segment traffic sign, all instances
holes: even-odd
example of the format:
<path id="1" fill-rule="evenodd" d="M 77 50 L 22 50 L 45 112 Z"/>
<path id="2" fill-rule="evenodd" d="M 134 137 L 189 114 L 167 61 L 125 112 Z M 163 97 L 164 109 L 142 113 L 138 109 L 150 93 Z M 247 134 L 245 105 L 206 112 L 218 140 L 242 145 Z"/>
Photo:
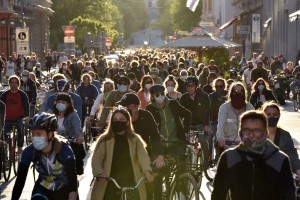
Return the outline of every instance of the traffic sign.
<path id="1" fill-rule="evenodd" d="M 29 43 L 17 43 L 17 54 L 24 55 L 29 55 L 30 53 Z"/>
<path id="2" fill-rule="evenodd" d="M 75 43 L 75 36 L 71 36 L 69 37 L 64 37 L 64 43 Z"/>
<path id="3" fill-rule="evenodd" d="M 29 28 L 24 28 L 16 27 L 16 41 L 19 42 L 29 42 Z"/>
<path id="4" fill-rule="evenodd" d="M 111 39 L 112 38 L 108 37 L 106 39 L 106 46 L 109 50 L 110 49 L 111 43 Z"/>
<path id="5" fill-rule="evenodd" d="M 64 28 L 63 26 L 64 34 L 66 37 L 71 37 L 75 35 L 75 27 L 73 26 L 65 26 Z"/>

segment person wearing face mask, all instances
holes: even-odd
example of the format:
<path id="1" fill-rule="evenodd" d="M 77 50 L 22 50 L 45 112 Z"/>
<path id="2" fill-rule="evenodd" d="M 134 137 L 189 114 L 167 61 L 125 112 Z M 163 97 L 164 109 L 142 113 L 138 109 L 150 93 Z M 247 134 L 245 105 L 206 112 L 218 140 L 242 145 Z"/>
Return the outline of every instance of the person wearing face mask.
<path id="1" fill-rule="evenodd" d="M 277 101 L 273 93 L 269 88 L 269 87 L 268 83 L 261 78 L 259 78 L 253 85 L 253 87 L 251 95 L 249 101 L 254 107 L 255 109 L 259 109 L 263 103 L 269 101 L 273 101 L 277 102 Z"/>
<path id="2" fill-rule="evenodd" d="M 179 101 L 182 95 L 183 94 L 177 91 L 178 85 L 177 81 L 176 81 L 172 75 L 169 75 L 165 81 L 163 85 L 164 85 L 167 90 L 167 92 L 166 96 L 170 99 L 178 100 Z"/>
<path id="3" fill-rule="evenodd" d="M 71 79 L 72 77 L 72 76 L 68 68 L 67 69 L 67 64 L 65 61 L 63 64 L 62 62 L 61 68 L 60 66 L 59 73 L 60 73 L 65 75 L 67 79 Z"/>
<path id="4" fill-rule="evenodd" d="M 123 96 L 127 93 L 135 93 L 134 91 L 130 89 L 130 80 L 126 77 L 120 77 L 118 81 L 117 80 L 117 85 L 118 89 L 116 90 L 111 91 L 106 100 L 103 108 L 101 112 L 100 119 L 100 129 L 103 129 L 106 125 L 107 119 L 110 112 L 113 107 L 116 106 L 116 102 L 120 101 Z"/>
<path id="5" fill-rule="evenodd" d="M 29 109 L 30 113 L 29 116 L 32 117 L 35 113 L 35 108 L 37 95 L 37 91 L 36 84 L 29 76 L 29 71 L 25 70 L 22 73 L 22 75 L 20 89 L 26 93 L 28 97 L 29 103 Z"/>
<path id="6" fill-rule="evenodd" d="M 213 190 L 211 196 L 211 200 L 217 200 L 229 198 L 233 200 L 248 199 L 296 199 L 296 189 L 294 181 L 289 158 L 285 153 L 279 150 L 277 146 L 268 139 L 268 120 L 265 114 L 260 111 L 248 111 L 241 116 L 239 128 L 239 134 L 241 138 L 241 141 L 237 147 L 229 149 L 222 154 L 217 167 L 217 172 L 213 184 Z"/>
<path id="7" fill-rule="evenodd" d="M 280 109 L 278 105 L 274 102 L 267 102 L 262 105 L 262 110 L 268 118 L 268 129 L 269 133 L 268 138 L 270 140 L 276 145 L 280 148 L 279 149 L 288 155 L 290 159 L 293 172 L 297 174 L 298 181 L 300 181 L 300 162 L 296 147 L 295 146 L 292 138 L 290 133 L 287 131 L 281 128 L 277 125 L 280 118 Z"/>
<path id="8" fill-rule="evenodd" d="M 161 78 L 158 76 L 159 72 L 159 70 L 155 67 L 151 67 L 149 75 L 150 75 L 154 82 L 154 84 L 161 84 L 163 83 Z"/>
<path id="9" fill-rule="evenodd" d="M 152 170 L 150 164 L 150 159 L 146 150 L 146 145 L 142 138 L 133 131 L 132 121 L 129 113 L 125 108 L 121 107 L 122 108 L 115 108 L 112 114 L 109 125 L 105 133 L 98 138 L 92 159 L 91 163 L 93 176 L 97 179 L 93 183 L 92 187 L 91 198 L 92 200 L 101 199 L 121 199 L 121 194 L 112 181 L 108 182 L 100 178 L 108 176 L 113 177 L 122 186 L 134 186 L 142 176 L 146 176 L 146 181 L 152 182 L 154 179 L 152 175 Z M 133 192 L 137 199 L 147 199 L 147 195 L 144 182 L 142 182 L 138 189 Z"/>
<path id="10" fill-rule="evenodd" d="M 214 81 L 217 77 L 215 73 L 210 73 L 207 78 L 207 81 L 206 85 L 204 85 L 202 89 L 204 89 L 202 90 L 208 94 L 210 94 L 214 91 L 213 88 L 213 83 Z"/>
<path id="11" fill-rule="evenodd" d="M 130 89 L 136 92 L 137 92 L 139 91 L 141 87 L 139 82 L 138 82 L 135 74 L 131 72 L 127 74 L 128 79 L 129 77 L 130 83 Z"/>
<path id="12" fill-rule="evenodd" d="M 247 69 L 244 70 L 243 75 L 243 80 L 247 86 L 247 96 L 250 97 L 251 91 L 251 84 L 252 86 L 251 79 L 251 72 L 254 67 L 253 63 L 252 61 L 248 61 L 248 65 Z"/>
<path id="13" fill-rule="evenodd" d="M 127 76 L 126 72 L 125 74 L 125 69 L 123 68 L 119 68 L 119 70 L 117 74 L 115 75 L 114 76 L 112 79 L 114 81 L 115 89 L 117 89 L 117 82 L 119 78 Z"/>
<path id="14" fill-rule="evenodd" d="M 178 101 L 166 98 L 165 93 L 165 87 L 161 85 L 154 85 L 150 88 L 151 98 L 151 103 L 145 109 L 151 112 L 158 127 L 159 132 L 163 141 L 163 147 L 164 155 L 178 156 L 183 159 L 185 154 L 186 142 L 185 132 L 186 133 L 188 132 L 191 121 L 191 113 L 178 102 Z M 156 178 L 156 182 L 154 191 L 155 199 L 162 199 L 162 175 Z"/>
<path id="15" fill-rule="evenodd" d="M 246 101 L 246 94 L 244 86 L 241 82 L 234 82 L 230 87 L 228 94 L 228 101 L 222 104 L 220 107 L 218 115 L 218 119 L 217 132 L 216 136 L 218 141 L 218 145 L 220 148 L 220 152 L 227 148 L 231 146 L 236 146 L 240 142 L 240 138 L 238 133 L 239 117 L 245 112 L 249 110 L 255 110 L 252 104 Z"/>
<path id="16" fill-rule="evenodd" d="M 18 169 L 18 173 L 12 193 L 12 200 L 16 200 L 20 198 L 24 187 L 29 167 L 32 162 L 35 166 L 35 169 L 39 174 L 34 186 L 31 199 L 64 199 L 75 200 L 78 198 L 77 187 L 77 179 L 75 167 L 75 160 L 73 152 L 69 145 L 65 142 L 63 138 L 59 137 L 55 132 L 57 128 L 57 121 L 55 116 L 47 113 L 43 113 L 37 114 L 29 121 L 29 127 L 32 131 L 32 143 L 24 149 Z"/>
<path id="17" fill-rule="evenodd" d="M 142 78 L 145 73 L 143 68 L 138 61 L 139 60 L 135 60 L 131 61 L 130 65 L 130 69 L 126 71 L 128 72 L 126 73 L 131 73 L 135 74 L 137 81 L 140 82 Z"/>
<path id="18" fill-rule="evenodd" d="M 186 80 L 188 76 L 188 72 L 185 70 L 181 70 L 180 73 L 178 80 L 177 78 L 178 86 L 177 91 L 183 94 L 187 92 L 187 90 L 185 84 L 185 80 Z"/>
<path id="19" fill-rule="evenodd" d="M 76 143 L 71 142 L 71 146 L 75 155 L 76 161 L 76 170 L 78 175 L 82 175 L 84 170 L 83 168 L 84 162 L 83 160 L 85 156 L 85 153 L 83 145 L 84 137 L 83 137 L 81 125 L 79 117 L 77 113 L 74 109 L 73 104 L 71 98 L 68 94 L 62 93 L 57 95 L 55 103 L 53 106 L 53 112 L 57 118 L 57 126 L 58 124 L 57 133 L 62 136 L 63 136 L 68 139 L 76 139 Z"/>
<path id="20" fill-rule="evenodd" d="M 150 103 L 150 99 L 151 95 L 150 93 L 150 89 L 153 85 L 154 84 L 153 80 L 150 75 L 145 75 L 142 79 L 141 84 L 141 88 L 137 93 L 137 95 L 141 103 L 140 107 L 143 109 L 145 109 L 148 104 Z"/>

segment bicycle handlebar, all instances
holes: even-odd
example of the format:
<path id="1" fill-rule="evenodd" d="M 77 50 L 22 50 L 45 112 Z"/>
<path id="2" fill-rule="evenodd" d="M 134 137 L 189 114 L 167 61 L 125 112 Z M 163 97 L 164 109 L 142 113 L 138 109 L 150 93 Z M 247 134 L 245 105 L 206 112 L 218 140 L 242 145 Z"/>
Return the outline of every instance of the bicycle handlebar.
<path id="1" fill-rule="evenodd" d="M 141 177 L 138 181 L 136 185 L 132 187 L 121 187 L 118 183 L 114 178 L 107 176 L 108 177 L 103 177 L 99 176 L 101 177 L 96 177 L 96 180 L 103 179 L 107 180 L 108 181 L 112 181 L 118 189 L 122 190 L 123 191 L 129 190 L 133 190 L 137 189 L 142 182 L 143 181 L 145 180 L 145 176 Z"/>

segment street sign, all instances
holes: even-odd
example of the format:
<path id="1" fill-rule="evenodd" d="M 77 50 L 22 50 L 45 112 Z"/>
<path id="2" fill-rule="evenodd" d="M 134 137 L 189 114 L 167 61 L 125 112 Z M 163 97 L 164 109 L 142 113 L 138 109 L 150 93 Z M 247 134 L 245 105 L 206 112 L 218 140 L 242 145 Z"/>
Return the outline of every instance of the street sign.
<path id="1" fill-rule="evenodd" d="M 111 39 L 112 38 L 108 37 L 106 39 L 106 46 L 109 50 L 110 49 L 111 43 Z"/>
<path id="2" fill-rule="evenodd" d="M 29 55 L 30 53 L 29 43 L 17 43 L 17 50 L 16 48 L 18 56 L 19 54 L 23 55 L 21 54 L 25 55 Z"/>
<path id="3" fill-rule="evenodd" d="M 69 37 L 64 37 L 64 43 L 75 43 L 75 36 L 71 36 Z"/>
<path id="4" fill-rule="evenodd" d="M 239 34 L 249 34 L 250 32 L 250 26 L 248 25 L 237 25 L 236 33 Z"/>
<path id="5" fill-rule="evenodd" d="M 19 42 L 29 42 L 29 28 L 24 28 L 16 27 L 16 41 Z"/>
<path id="6" fill-rule="evenodd" d="M 75 35 L 75 27 L 73 26 L 65 26 L 64 28 L 63 26 L 64 34 L 66 37 L 71 37 Z"/>

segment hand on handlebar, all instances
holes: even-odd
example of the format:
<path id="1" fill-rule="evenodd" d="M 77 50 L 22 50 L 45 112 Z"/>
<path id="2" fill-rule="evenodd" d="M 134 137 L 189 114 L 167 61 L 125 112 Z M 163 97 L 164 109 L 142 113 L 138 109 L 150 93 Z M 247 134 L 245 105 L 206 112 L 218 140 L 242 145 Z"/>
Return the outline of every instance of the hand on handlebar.
<path id="1" fill-rule="evenodd" d="M 96 180 L 100 182 L 106 182 L 107 181 L 106 178 L 107 177 L 104 173 L 100 173 L 100 174 L 96 176 Z"/>
<path id="2" fill-rule="evenodd" d="M 153 182 L 154 181 L 154 177 L 150 172 L 146 172 L 145 175 L 146 181 L 149 182 Z"/>
<path id="3" fill-rule="evenodd" d="M 77 144 L 82 144 L 84 141 L 84 137 L 81 133 L 76 139 Z"/>

